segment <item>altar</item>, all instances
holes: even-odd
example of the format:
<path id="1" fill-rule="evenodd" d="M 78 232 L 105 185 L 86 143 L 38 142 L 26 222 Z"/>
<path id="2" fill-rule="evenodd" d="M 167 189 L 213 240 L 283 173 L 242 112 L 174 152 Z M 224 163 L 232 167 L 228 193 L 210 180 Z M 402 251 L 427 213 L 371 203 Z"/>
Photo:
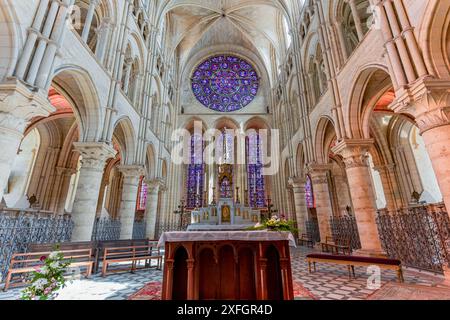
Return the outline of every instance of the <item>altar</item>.
<path id="1" fill-rule="evenodd" d="M 200 231 L 198 232 L 167 232 L 162 235 L 159 243 L 160 247 L 165 247 L 165 261 L 162 300 L 293 300 L 293 285 L 289 246 L 295 246 L 295 240 L 291 233 L 287 232 L 249 231 Z"/>

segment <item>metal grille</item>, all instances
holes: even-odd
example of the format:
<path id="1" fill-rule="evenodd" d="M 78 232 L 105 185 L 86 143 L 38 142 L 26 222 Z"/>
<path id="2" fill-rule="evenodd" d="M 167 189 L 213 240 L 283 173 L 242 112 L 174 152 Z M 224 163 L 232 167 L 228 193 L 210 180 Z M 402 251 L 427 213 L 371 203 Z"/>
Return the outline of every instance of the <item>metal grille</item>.
<path id="1" fill-rule="evenodd" d="M 305 222 L 306 230 L 307 235 L 309 239 L 313 240 L 315 242 L 319 242 L 321 241 L 320 236 L 318 221 L 317 219 L 311 219 Z"/>
<path id="2" fill-rule="evenodd" d="M 157 233 L 157 238 L 161 237 L 161 236 L 164 232 L 177 231 L 186 231 L 187 229 L 187 225 L 182 225 L 184 226 L 180 227 L 179 222 L 173 222 L 171 223 L 161 224 L 158 226 Z"/>
<path id="3" fill-rule="evenodd" d="M 378 212 L 377 220 L 378 228 L 383 248 L 389 257 L 401 260 L 404 265 L 437 273 L 443 273 L 443 268 L 446 264 L 450 264 L 450 220 L 444 206 L 426 206 L 403 209 L 393 213 L 390 213 L 384 210 Z"/>
<path id="4" fill-rule="evenodd" d="M 120 238 L 121 223 L 119 219 L 112 219 L 108 217 L 104 217 L 100 218 L 96 218 L 94 224 L 92 237 L 92 241 L 102 241 L 119 240 Z"/>
<path id="5" fill-rule="evenodd" d="M 333 239 L 335 243 L 339 243 L 339 239 L 350 239 L 350 245 L 353 250 L 361 249 L 361 246 L 356 219 L 354 216 L 343 216 L 341 217 L 331 217 L 330 222 L 331 230 Z"/>
<path id="6" fill-rule="evenodd" d="M 0 216 L 0 280 L 4 278 L 7 274 L 11 258 L 14 253 L 22 253 L 26 252 L 27 248 L 30 243 L 58 243 L 70 241 L 74 225 L 70 215 L 57 215 L 35 211 L 1 211 Z"/>
<path id="7" fill-rule="evenodd" d="M 146 237 L 146 222 L 142 220 L 137 220 L 134 222 L 133 229 L 133 239 L 145 239 Z"/>

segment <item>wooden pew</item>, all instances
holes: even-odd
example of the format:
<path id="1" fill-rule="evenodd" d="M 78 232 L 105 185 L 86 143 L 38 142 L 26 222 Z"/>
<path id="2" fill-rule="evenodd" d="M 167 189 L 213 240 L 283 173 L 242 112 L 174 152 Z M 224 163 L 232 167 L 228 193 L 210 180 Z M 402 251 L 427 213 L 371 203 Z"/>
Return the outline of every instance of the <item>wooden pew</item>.
<path id="1" fill-rule="evenodd" d="M 352 250 L 351 245 L 351 241 L 349 237 L 337 237 L 336 241 L 332 238 L 334 237 L 327 236 L 325 242 L 321 242 L 321 246 L 322 252 L 330 252 L 333 254 L 339 254 L 340 249 L 344 255 L 346 254 L 350 255 Z"/>
<path id="2" fill-rule="evenodd" d="M 19 274 L 21 275 L 33 272 L 40 267 L 44 266 L 44 262 L 40 260 L 42 256 L 47 256 L 53 251 L 47 251 L 45 252 L 17 253 L 12 256 L 8 273 L 6 277 L 4 291 L 7 291 L 10 286 L 13 275 Z M 76 250 L 59 250 L 64 256 L 64 260 L 67 260 L 71 262 L 68 268 L 86 268 L 86 278 L 90 277 L 92 270 L 93 263 L 92 258 L 92 249 L 80 249 Z"/>
<path id="3" fill-rule="evenodd" d="M 316 272 L 316 263 L 327 263 L 332 264 L 345 265 L 348 267 L 349 277 L 350 279 L 352 275 L 355 279 L 355 273 L 354 266 L 360 266 L 367 267 L 375 265 L 383 269 L 394 270 L 396 271 L 399 282 L 404 282 L 401 260 L 374 257 L 356 256 L 334 255 L 316 253 L 318 254 L 311 254 L 307 255 L 306 260 L 308 263 L 308 269 L 311 274 L 311 264 Z"/>
<path id="4" fill-rule="evenodd" d="M 311 248 L 315 247 L 314 246 L 314 242 L 313 240 L 309 238 L 307 234 L 302 234 L 300 238 L 298 239 L 299 245 L 303 246 L 305 245 Z"/>
<path id="5" fill-rule="evenodd" d="M 129 247 L 138 246 L 145 246 L 150 244 L 151 240 L 147 239 L 135 239 L 133 240 L 116 240 L 98 241 L 96 247 L 96 256 L 94 266 L 94 273 L 98 273 L 99 269 L 104 257 L 104 253 L 106 249 L 111 248 Z M 155 239 L 151 241 L 156 241 Z"/>
<path id="6" fill-rule="evenodd" d="M 157 263 L 156 267 L 158 271 L 162 269 L 162 261 L 163 257 L 158 246 L 158 242 L 149 242 L 147 245 L 141 246 L 118 247 L 106 248 L 104 249 L 102 267 L 102 276 L 105 277 L 108 271 L 108 266 L 111 264 L 120 263 L 124 263 L 128 262 L 131 263 L 131 267 L 119 269 L 114 270 L 114 272 L 128 270 L 132 272 L 138 270 L 137 263 L 141 261 L 145 261 L 145 266 L 139 269 L 147 268 L 151 268 L 151 261 L 155 259 Z"/>

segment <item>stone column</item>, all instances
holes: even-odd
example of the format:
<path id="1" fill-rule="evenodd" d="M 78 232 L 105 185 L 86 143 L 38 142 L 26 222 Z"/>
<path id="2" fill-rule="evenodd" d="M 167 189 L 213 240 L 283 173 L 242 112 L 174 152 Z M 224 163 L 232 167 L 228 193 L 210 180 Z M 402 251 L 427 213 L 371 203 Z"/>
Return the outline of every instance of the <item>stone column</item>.
<path id="1" fill-rule="evenodd" d="M 39 34 L 41 29 L 44 22 L 45 15 L 48 8 L 49 0 L 41 0 L 37 12 L 35 16 L 33 24 L 29 30 L 28 38 L 27 39 L 20 58 L 17 65 L 15 74 L 19 79 L 23 79 L 35 45 Z"/>
<path id="2" fill-rule="evenodd" d="M 111 30 L 112 29 L 111 22 L 109 18 L 104 18 L 101 23 L 97 31 L 98 37 L 97 43 L 96 45 L 95 54 L 100 63 L 104 63 L 106 51 L 108 40 L 110 36 Z"/>
<path id="3" fill-rule="evenodd" d="M 57 176 L 58 178 L 54 180 L 58 182 L 55 183 L 56 186 L 54 190 L 51 209 L 56 213 L 60 214 L 64 213 L 65 205 L 72 175 L 76 173 L 76 169 L 61 167 L 56 167 Z"/>
<path id="4" fill-rule="evenodd" d="M 146 237 L 150 239 L 155 239 L 157 233 L 156 226 L 157 217 L 158 201 L 159 191 L 161 184 L 159 180 L 146 180 L 147 188 L 147 204 L 145 216 L 146 222 Z"/>
<path id="5" fill-rule="evenodd" d="M 132 61 L 131 59 L 127 59 L 124 63 L 125 63 L 125 72 L 123 86 L 123 90 L 125 94 L 128 94 L 129 86 L 129 82 L 131 74 Z"/>
<path id="6" fill-rule="evenodd" d="M 381 179 L 386 200 L 386 206 L 388 211 L 392 212 L 396 210 L 401 208 L 402 204 L 401 205 L 400 191 L 396 182 L 394 170 L 395 166 L 394 164 L 384 165 L 375 167 L 374 170 L 378 171 Z"/>
<path id="7" fill-rule="evenodd" d="M 119 166 L 118 169 L 123 175 L 123 185 L 120 205 L 119 214 L 120 219 L 121 223 L 121 228 L 120 239 L 128 240 L 133 238 L 133 230 L 135 218 L 136 210 L 136 204 L 140 177 L 144 174 L 145 170 L 142 166 Z"/>
<path id="8" fill-rule="evenodd" d="M 380 240 L 376 223 L 376 209 L 375 195 L 372 184 L 370 171 L 367 154 L 373 142 L 372 140 L 344 140 L 332 149 L 334 153 L 342 155 L 346 168 L 348 182 L 360 238 L 362 247 L 360 253 L 365 255 L 382 256 L 383 254 Z"/>
<path id="9" fill-rule="evenodd" d="M 99 0 L 90 0 L 90 2 L 84 26 L 81 37 L 84 42 L 87 43 L 88 38 L 90 31 L 96 7 L 97 7 L 98 1 Z"/>
<path id="10" fill-rule="evenodd" d="M 399 53 L 394 42 L 393 35 L 389 25 L 387 15 L 381 1 L 377 2 L 378 11 L 380 14 L 380 21 L 381 29 L 383 36 L 384 40 L 386 41 L 385 45 L 388 56 L 389 61 L 390 61 L 389 65 L 392 66 L 393 71 L 392 75 L 396 82 L 398 86 L 402 86 L 406 85 L 407 81 L 406 76 L 404 72 L 400 58 Z"/>
<path id="11" fill-rule="evenodd" d="M 420 77 L 426 76 L 428 73 L 421 53 L 414 34 L 414 29 L 410 24 L 408 16 L 404 7 L 403 1 L 393 1 L 394 5 L 396 9 L 398 18 L 400 22 L 407 45 L 411 54 L 412 60 L 417 70 L 419 78 Z"/>
<path id="12" fill-rule="evenodd" d="M 75 150 L 79 152 L 82 157 L 78 184 L 72 212 L 72 218 L 75 224 L 72 236 L 72 241 L 90 241 L 92 236 L 93 227 L 95 219 L 98 199 L 106 161 L 111 158 L 115 157 L 117 151 L 110 146 L 104 143 L 74 143 Z"/>
<path id="13" fill-rule="evenodd" d="M 389 23 L 390 28 L 391 28 L 395 43 L 398 50 L 405 73 L 409 83 L 413 82 L 416 78 L 415 72 L 404 40 L 402 35 L 402 31 L 400 28 L 396 13 L 390 0 L 384 1 L 384 5 Z"/>
<path id="14" fill-rule="evenodd" d="M 38 116 L 45 117 L 56 110 L 48 101 L 47 97 L 38 93 L 29 91 L 21 82 L 15 81 L 0 83 L 0 144 L 1 148 L 0 157 L 0 202 L 3 197 L 4 191 L 7 185 L 8 181 L 17 152 L 23 137 L 24 132 L 31 119 Z"/>
<path id="15" fill-rule="evenodd" d="M 450 89 L 450 82 L 446 81 L 440 81 L 430 80 L 417 85 L 413 90 L 418 93 L 416 100 L 411 103 L 407 109 L 400 109 L 404 104 L 400 103 L 398 110 L 408 111 L 414 115 L 423 138 L 443 197 L 444 202 L 449 213 L 450 203 Z"/>
<path id="16" fill-rule="evenodd" d="M 326 237 L 330 237 L 332 235 L 331 231 L 330 222 L 330 218 L 333 213 L 332 203 L 331 203 L 329 186 L 327 172 L 331 169 L 331 165 L 323 165 L 315 164 L 309 166 L 309 173 L 311 177 L 316 205 L 316 211 L 318 220 L 320 236 L 322 241 L 325 241 Z"/>
<path id="17" fill-rule="evenodd" d="M 57 0 L 53 0 L 48 11 L 46 20 L 39 39 L 38 44 L 35 50 L 31 65 L 28 70 L 28 75 L 25 81 L 30 84 L 34 85 L 38 72 L 38 70 L 41 64 L 47 44 L 47 42 L 51 34 L 59 8 L 59 3 Z"/>
<path id="18" fill-rule="evenodd" d="M 306 205 L 305 190 L 305 186 L 306 180 L 303 178 L 290 178 L 288 183 L 292 186 L 293 190 L 294 197 L 295 213 L 297 221 L 297 227 L 299 231 L 299 235 L 306 232 L 306 223 L 308 216 L 308 210 Z"/>
<path id="19" fill-rule="evenodd" d="M 344 60 L 347 60 L 349 56 L 349 54 L 347 50 L 346 42 L 345 41 L 342 23 L 341 21 L 337 21 L 336 20 L 335 25 L 338 35 L 339 43 L 343 54 Z"/>
<path id="20" fill-rule="evenodd" d="M 359 41 L 361 41 L 364 37 L 364 32 L 362 26 L 361 19 L 360 19 L 357 7 L 355 3 L 355 0 L 348 0 L 349 5 L 351 9 L 352 14 L 355 24 Z"/>
<path id="21" fill-rule="evenodd" d="M 50 77 L 54 65 L 54 61 L 57 51 L 61 46 L 67 29 L 66 24 L 67 20 L 69 17 L 69 6 L 75 0 L 63 0 L 60 6 L 56 20 L 43 57 L 36 80 L 36 85 L 40 88 L 45 88 Z"/>

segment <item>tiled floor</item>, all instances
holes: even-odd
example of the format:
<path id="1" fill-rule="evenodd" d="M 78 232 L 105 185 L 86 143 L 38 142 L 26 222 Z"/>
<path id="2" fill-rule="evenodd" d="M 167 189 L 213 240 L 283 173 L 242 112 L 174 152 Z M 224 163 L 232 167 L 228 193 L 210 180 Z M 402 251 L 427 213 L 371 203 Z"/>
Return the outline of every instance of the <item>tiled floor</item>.
<path id="1" fill-rule="evenodd" d="M 356 268 L 357 279 L 349 279 L 346 266 L 337 266 L 322 264 L 317 264 L 317 272 L 309 274 L 304 256 L 311 250 L 302 247 L 292 250 L 292 267 L 294 280 L 299 282 L 315 296 L 322 300 L 358 300 L 365 299 L 377 289 L 368 289 L 368 277 L 366 268 Z M 153 269 L 135 272 L 135 274 L 127 273 L 112 274 L 104 278 L 95 275 L 90 279 L 83 279 L 74 281 L 61 291 L 57 299 L 66 300 L 124 300 L 150 282 L 162 281 L 162 272 Z M 405 270 L 405 283 L 433 286 L 442 281 L 440 278 L 407 270 Z M 0 292 L 0 300 L 11 300 L 19 298 L 21 289 L 17 288 L 4 292 Z M 397 280 L 395 272 L 389 271 L 382 271 L 380 285 Z"/>

